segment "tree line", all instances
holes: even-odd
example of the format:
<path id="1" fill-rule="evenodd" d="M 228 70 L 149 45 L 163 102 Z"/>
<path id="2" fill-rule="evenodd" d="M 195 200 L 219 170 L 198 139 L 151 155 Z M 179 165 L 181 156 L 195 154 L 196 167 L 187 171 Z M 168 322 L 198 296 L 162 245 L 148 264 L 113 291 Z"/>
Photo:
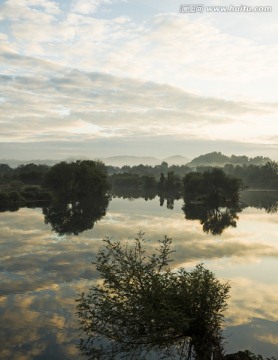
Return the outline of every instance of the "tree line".
<path id="1" fill-rule="evenodd" d="M 159 196 L 160 206 L 166 205 L 168 209 L 173 209 L 175 200 L 183 198 L 184 202 L 182 209 L 186 219 L 200 221 L 204 231 L 219 236 L 227 227 L 236 226 L 237 214 L 244 207 L 239 202 L 239 193 L 243 186 L 240 180 L 224 173 L 223 169 L 215 168 L 210 168 L 201 172 L 190 172 L 181 178 L 172 171 L 168 171 L 166 175 L 162 172 L 157 180 L 154 176 L 125 173 L 107 176 L 107 167 L 101 162 L 85 160 L 67 163 L 63 162 L 57 164 L 48 169 L 34 165 L 25 167 L 21 166 L 17 169 L 18 173 L 25 182 L 14 179 L 0 194 L 0 211 L 16 211 L 20 206 L 42 207 L 45 223 L 49 223 L 54 231 L 59 234 L 73 234 L 77 235 L 82 231 L 93 228 L 95 222 L 99 220 L 105 215 L 111 196 L 126 197 L 143 197 L 147 200 Z M 36 173 L 36 170 L 40 174 L 44 172 L 43 176 L 37 175 L 33 178 L 25 173 Z M 40 184 L 33 184 L 39 180 Z"/>
<path id="2" fill-rule="evenodd" d="M 80 160 L 73 162 L 61 162 L 52 166 L 31 164 L 21 165 L 14 169 L 5 164 L 0 164 L 0 208 L 8 208 L 10 210 L 17 210 L 18 207 L 28 204 L 38 206 L 55 201 L 59 198 L 69 202 L 77 202 L 82 198 L 97 198 L 105 196 L 110 188 L 105 165 L 98 161 Z"/>
<path id="3" fill-rule="evenodd" d="M 206 182 L 214 176 L 216 181 L 217 175 L 224 180 L 224 174 L 231 186 L 233 177 L 239 179 L 244 186 L 257 189 L 278 189 L 278 162 L 269 161 L 263 165 L 239 165 L 227 164 L 220 168 L 205 166 L 200 166 L 193 168 L 186 165 L 174 165 L 170 166 L 165 162 L 155 166 L 140 165 L 131 167 L 126 165 L 120 168 L 105 165 L 100 161 L 80 160 L 72 163 L 62 162 L 52 166 L 31 163 L 13 168 L 6 164 L 0 164 L 0 206 L 12 206 L 35 202 L 42 202 L 51 201 L 52 191 L 48 185 L 54 169 L 57 177 L 55 186 L 59 186 L 66 191 L 84 180 L 86 187 L 82 186 L 84 190 L 92 189 L 87 186 L 89 181 L 87 165 L 101 169 L 98 181 L 103 182 L 114 196 L 119 196 L 128 193 L 152 199 L 157 195 L 175 199 L 189 194 L 200 197 L 210 197 L 200 193 L 200 187 L 206 188 Z M 77 165 L 79 164 L 74 178 L 70 174 Z M 234 186 L 241 186 L 238 182 L 234 182 Z M 212 191 L 211 196 L 214 196 Z"/>
<path id="4" fill-rule="evenodd" d="M 251 187 L 272 188 L 278 189 L 278 162 L 270 160 L 259 165 L 251 162 L 242 164 L 225 163 L 217 166 L 223 170 L 226 174 L 235 176 L 243 181 L 245 185 Z M 120 167 L 110 166 L 106 166 L 106 171 L 109 177 L 113 175 L 122 175 L 125 182 L 132 181 L 138 184 L 138 178 L 134 177 L 128 179 L 128 175 L 138 175 L 138 177 L 150 177 L 158 181 L 162 172 L 166 178 L 168 173 L 172 174 L 176 177 L 181 177 L 193 171 L 202 172 L 213 168 L 216 166 L 199 165 L 197 161 L 195 167 L 184 165 L 173 165 L 169 166 L 167 162 L 163 162 L 159 165 L 154 166 L 146 165 L 126 166 Z M 0 164 L 0 185 L 10 184 L 13 182 L 20 182 L 25 185 L 38 185 L 42 184 L 46 175 L 50 170 L 52 166 L 41 164 L 30 163 L 13 168 L 6 164 Z M 153 180 L 148 179 L 146 180 L 153 182 Z M 148 184 L 152 187 L 152 182 Z M 64 164 L 67 162 L 61 162 Z M 119 182 L 119 180 L 114 181 Z"/>
<path id="5" fill-rule="evenodd" d="M 174 165 L 168 166 L 167 162 L 162 162 L 161 165 L 153 166 L 146 165 L 132 166 L 124 166 L 120 168 L 116 167 L 108 166 L 107 169 L 110 176 L 112 185 L 119 187 L 122 179 L 123 186 L 131 187 L 133 181 L 136 186 L 147 187 L 146 180 L 153 188 L 160 180 L 161 174 L 163 173 L 165 177 L 171 177 L 171 179 L 175 179 L 175 187 L 178 187 L 182 180 L 185 175 L 192 172 L 203 173 L 211 170 L 215 168 L 215 166 L 206 166 L 204 165 L 193 167 L 186 165 Z M 227 175 L 233 176 L 241 180 L 246 187 L 260 189 L 269 189 L 278 190 L 278 162 L 273 161 L 269 161 L 262 165 L 246 164 L 241 165 L 227 164 L 216 167 L 220 169 Z"/>

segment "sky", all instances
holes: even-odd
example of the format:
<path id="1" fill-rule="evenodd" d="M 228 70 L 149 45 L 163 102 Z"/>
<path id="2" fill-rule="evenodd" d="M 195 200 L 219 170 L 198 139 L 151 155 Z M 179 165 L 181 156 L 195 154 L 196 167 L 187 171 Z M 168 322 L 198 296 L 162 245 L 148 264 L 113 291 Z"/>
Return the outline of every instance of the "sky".
<path id="1" fill-rule="evenodd" d="M 117 155 L 153 156 L 161 158 L 179 154 L 190 158 L 213 151 L 219 151 L 228 155 L 268 156 L 278 161 L 278 6 L 274 0 L 247 0 L 243 3 L 237 0 L 170 1 L 158 0 L 0 0 L 0 158 L 25 160 L 38 159 L 64 159 L 70 157 L 100 158 Z M 203 12 L 186 12 L 194 4 L 203 5 Z M 241 4 L 248 7 L 249 11 L 234 11 Z M 223 11 L 226 5 L 231 11 Z M 256 6 L 260 6 L 260 11 L 256 11 Z"/>

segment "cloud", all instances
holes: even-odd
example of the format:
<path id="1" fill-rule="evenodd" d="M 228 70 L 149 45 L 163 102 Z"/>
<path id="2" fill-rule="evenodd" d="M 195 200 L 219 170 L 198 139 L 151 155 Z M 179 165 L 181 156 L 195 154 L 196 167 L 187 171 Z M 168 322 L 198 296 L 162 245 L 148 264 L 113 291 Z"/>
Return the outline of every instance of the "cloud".
<path id="1" fill-rule="evenodd" d="M 277 292 L 277 287 L 274 283 L 268 284 L 261 284 L 242 277 L 243 278 L 232 278 L 232 287 L 230 293 L 231 297 L 230 298 L 228 309 L 226 313 L 226 319 L 227 326 L 236 326 L 250 323 L 254 318 L 258 318 L 276 322 L 278 322 L 277 309 L 278 311 L 277 304 L 278 299 Z"/>
<path id="2" fill-rule="evenodd" d="M 61 10 L 62 6 L 50 1 L 26 1 L 17 7 L 15 1 L 9 0 L 1 8 L 2 18 L 10 22 L 10 30 L 13 37 L 10 41 L 20 54 L 36 55 L 46 60 L 54 60 L 58 63 L 88 71 L 106 72 L 121 77 L 125 76 L 166 83 L 185 88 L 199 89 L 203 94 L 202 87 L 208 82 L 213 81 L 214 86 L 205 85 L 207 93 L 213 93 L 219 96 L 233 92 L 240 82 L 243 86 L 252 82 L 277 76 L 277 59 L 278 47 L 274 44 L 260 44 L 238 34 L 232 34 L 219 28 L 219 24 L 211 22 L 209 17 L 191 18 L 176 13 L 158 13 L 153 16 L 147 16 L 138 23 L 135 18 L 113 12 L 108 16 L 86 16 L 94 13 L 101 4 L 114 6 L 114 0 L 90 0 L 70 2 L 67 10 Z"/>
<path id="3" fill-rule="evenodd" d="M 269 333 L 269 334 L 262 335 L 258 335 L 257 338 L 260 342 L 261 341 L 275 345 L 278 345 L 278 335 L 273 334 Z"/>
<path id="4" fill-rule="evenodd" d="M 95 12 L 96 12 L 100 5 L 105 4 L 110 4 L 113 2 L 110 0 L 75 0 L 72 5 L 72 11 L 77 13 L 84 14 L 91 14 Z"/>
<path id="5" fill-rule="evenodd" d="M 17 294 L 8 297 L 9 301 L 2 318 L 3 322 L 0 332 L 2 340 L 0 350 L 0 356 L 14 360 L 20 359 L 25 360 L 35 357 L 47 357 L 54 352 L 56 356 L 63 358 L 74 358 L 78 357 L 78 351 L 76 345 L 76 339 L 78 336 L 78 323 L 72 315 L 75 311 L 75 304 L 74 300 L 77 296 L 78 291 L 88 286 L 88 282 L 81 281 L 76 284 L 62 284 L 59 286 L 50 286 L 46 289 L 31 293 Z M 48 312 L 46 317 L 46 311 Z"/>
<path id="6" fill-rule="evenodd" d="M 34 141 L 77 141 L 106 138 L 116 138 L 153 136 L 157 137 L 166 136 L 177 136 L 177 138 L 191 138 L 212 140 L 223 139 L 235 141 L 239 136 L 242 141 L 251 141 L 258 142 L 258 137 L 269 128 L 273 131 L 272 120 L 278 112 L 278 105 L 274 103 L 262 103 L 256 102 L 224 100 L 219 98 L 205 97 L 198 95 L 164 84 L 159 84 L 114 76 L 100 73 L 89 73 L 62 67 L 50 62 L 5 52 L 1 55 L 3 59 L 8 60 L 17 68 L 26 69 L 26 75 L 17 74 L 2 75 L 0 87 L 4 96 L 1 106 L 2 112 L 0 120 L 2 124 L 1 140 L 6 142 L 21 141 L 25 142 Z M 243 121 L 247 130 L 238 135 L 237 125 Z M 262 125 L 260 120 L 261 116 L 271 119 Z"/>
<path id="7" fill-rule="evenodd" d="M 19 2 L 15 0 L 5 0 L 1 6 L 1 11 L 0 20 L 4 20 L 17 21 L 21 20 L 25 22 L 26 21 L 33 23 L 38 23 L 41 19 L 44 23 L 48 23 L 56 17 L 60 12 L 59 6 L 57 2 L 44 0 L 23 0 Z"/>
<path id="8" fill-rule="evenodd" d="M 265 149 L 272 151 L 276 147 L 275 134 L 277 130 L 277 102 L 256 101 L 249 98 L 250 92 L 258 90 L 262 80 L 263 95 L 269 92 L 274 97 L 273 82 L 269 88 L 269 80 L 277 77 L 277 63 L 278 46 L 271 44 L 261 44 L 239 35 L 226 32 L 208 17 L 194 19 L 175 13 L 157 13 L 139 20 L 128 11 L 129 6 L 120 14 L 115 1 L 77 1 L 66 4 L 38 0 L 21 2 L 19 7 L 14 0 L 8 0 L 1 5 L 1 17 L 8 26 L 4 26 L 1 33 L 0 58 L 3 63 L 0 89 L 5 95 L 1 100 L 1 140 L 6 143 L 51 141 L 76 142 L 88 142 L 107 139 L 138 139 L 170 137 L 180 140 L 224 141 L 233 143 L 265 145 Z M 100 4 L 109 5 L 111 12 L 93 13 Z M 234 97 L 240 86 L 240 97 Z"/>

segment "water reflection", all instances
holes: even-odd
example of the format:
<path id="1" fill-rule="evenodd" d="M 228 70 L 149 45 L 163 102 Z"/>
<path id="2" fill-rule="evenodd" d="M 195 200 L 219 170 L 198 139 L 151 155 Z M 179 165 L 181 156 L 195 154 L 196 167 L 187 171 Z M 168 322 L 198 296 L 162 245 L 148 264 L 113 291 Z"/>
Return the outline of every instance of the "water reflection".
<path id="1" fill-rule="evenodd" d="M 48 206 L 43 208 L 44 220 L 46 224 L 50 224 L 55 232 L 60 235 L 70 235 L 72 234 L 77 235 L 86 230 L 94 228 L 94 223 L 106 215 L 106 211 L 110 200 L 110 196 L 102 196 L 94 197 L 89 195 L 86 197 L 74 197 L 66 198 L 59 196 Z"/>
<path id="2" fill-rule="evenodd" d="M 278 210 L 278 191 L 246 191 L 241 193 L 240 200 L 231 202 L 213 202 L 193 203 L 185 199 L 182 208 L 186 220 L 198 220 L 202 226 L 203 232 L 215 235 L 221 235 L 228 227 L 237 227 L 238 214 L 246 207 L 254 207 L 259 209 L 263 209 L 268 213 L 276 213 Z M 110 199 L 110 196 L 94 197 L 89 195 L 85 197 L 79 197 L 74 194 L 67 198 L 58 195 L 55 201 L 43 207 L 43 213 L 45 216 L 45 223 L 51 225 L 53 230 L 60 235 L 68 235 L 72 234 L 77 235 L 86 230 L 93 228 L 96 221 L 105 216 Z M 131 189 L 116 189 L 116 193 L 112 195 L 115 198 L 119 197 L 125 199 L 143 199 L 146 201 L 154 200 L 158 195 L 159 201 L 159 205 L 162 207 L 166 205 L 166 209 L 173 210 L 176 202 L 182 198 L 177 194 L 169 192 L 161 192 L 158 194 L 153 190 Z M 0 204 L 0 212 L 19 210 L 19 206 L 15 205 L 5 206 Z M 40 203 L 28 203 L 27 207 L 33 207 L 42 206 Z"/>
<path id="3" fill-rule="evenodd" d="M 254 207 L 260 209 L 264 209 L 268 213 L 273 213 L 278 211 L 278 191 L 251 191 L 250 190 L 241 192 L 239 202 L 237 203 L 241 204 L 241 208 L 244 207 Z M 163 192 L 157 193 L 153 190 L 146 190 L 130 188 L 125 189 L 121 188 L 122 189 L 113 189 L 113 197 L 117 198 L 130 199 L 137 199 L 141 198 L 147 200 L 153 200 L 157 195 L 159 198 L 160 206 L 164 206 L 165 202 L 167 208 L 172 210 L 176 201 L 182 199 L 181 195 L 175 193 L 167 192 Z M 228 207 L 234 207 L 235 201 Z M 216 207 L 221 207 L 220 205 Z"/>
<path id="4" fill-rule="evenodd" d="M 160 206 L 163 206 L 166 199 L 166 205 L 167 209 L 173 210 L 174 209 L 174 205 L 175 201 L 180 199 L 180 198 L 177 194 L 171 193 L 161 193 L 160 192 L 159 197 Z"/>
<path id="5" fill-rule="evenodd" d="M 157 191 L 154 189 L 150 189 L 132 188 L 128 188 L 130 187 L 124 188 L 120 187 L 120 188 L 115 187 L 114 189 L 113 187 L 113 196 L 116 197 L 126 199 L 133 199 L 142 198 L 146 200 L 146 201 L 154 199 L 157 195 Z"/>
<path id="6" fill-rule="evenodd" d="M 187 220 L 199 220 L 203 227 L 203 231 L 215 235 L 220 235 L 226 228 L 231 227 L 236 227 L 236 221 L 238 218 L 238 213 L 242 211 L 242 206 L 241 208 L 238 202 L 237 202 L 224 206 L 219 203 L 211 203 L 197 204 L 193 204 L 189 202 L 185 202 L 182 208 L 183 211 Z"/>
<path id="7" fill-rule="evenodd" d="M 263 209 L 268 213 L 274 213 L 278 211 L 278 191 L 245 191 L 241 193 L 240 200 L 236 201 L 220 201 L 196 203 L 191 202 L 184 198 L 182 209 L 185 215 L 185 219 L 190 220 L 199 220 L 204 232 L 214 235 L 221 235 L 225 229 L 237 226 L 238 214 L 246 207 L 254 207 L 259 209 Z M 142 198 L 147 201 L 155 198 L 155 192 L 138 189 L 118 189 L 116 195 L 125 199 L 137 199 Z M 175 201 L 181 200 L 181 196 L 177 194 L 169 192 L 161 192 L 158 194 L 160 207 L 166 205 L 166 209 L 173 210 L 175 205 Z"/>
<path id="8" fill-rule="evenodd" d="M 155 241 L 166 234 L 172 237 L 175 251 L 173 266 L 189 268 L 199 262 L 204 263 L 205 267 L 215 272 L 218 278 L 230 279 L 232 287 L 228 310 L 225 314 L 226 322 L 225 338 L 227 339 L 227 353 L 248 347 L 252 351 L 269 357 L 278 354 L 278 291 L 277 280 L 274 275 L 278 270 L 278 213 L 266 213 L 266 209 L 244 208 L 239 216 L 236 229 L 231 226 L 222 233 L 221 240 L 210 233 L 206 235 L 196 220 L 185 220 L 182 210 L 183 200 L 176 201 L 172 210 L 159 206 L 159 198 L 147 202 L 143 198 L 132 201 L 115 198 L 109 204 L 106 216 L 96 223 L 92 229 L 75 236 L 66 235 L 61 237 L 52 232 L 50 226 L 45 224 L 41 209 L 32 209 L 22 208 L 17 212 L 1 212 L 0 217 L 1 236 L 0 241 L 0 306 L 1 320 L 0 335 L 2 340 L 0 344 L 0 358 L 7 360 L 33 360 L 37 359 L 74 360 L 79 358 L 75 346 L 80 334 L 74 318 L 76 297 L 91 286 L 96 276 L 95 270 L 92 264 L 105 236 L 112 236 L 115 240 L 128 241 L 134 238 L 134 233 L 140 229 L 146 232 L 151 240 Z"/>
<path id="9" fill-rule="evenodd" d="M 276 213 L 278 210 L 278 191 L 246 191 L 241 194 L 241 201 L 245 204 L 250 207 L 254 207 L 259 209 L 263 209 L 268 213 Z"/>

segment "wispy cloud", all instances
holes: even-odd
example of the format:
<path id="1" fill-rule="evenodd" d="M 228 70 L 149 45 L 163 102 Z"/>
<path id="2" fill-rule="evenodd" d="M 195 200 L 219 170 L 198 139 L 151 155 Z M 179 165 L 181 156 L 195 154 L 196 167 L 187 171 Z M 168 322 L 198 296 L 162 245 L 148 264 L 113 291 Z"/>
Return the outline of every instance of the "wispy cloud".
<path id="1" fill-rule="evenodd" d="M 101 4 L 110 4 L 113 2 L 110 0 L 75 0 L 72 5 L 72 11 L 75 12 L 83 14 L 91 14 L 95 12 Z"/>
<path id="2" fill-rule="evenodd" d="M 20 2 L 8 0 L 0 4 L 0 42 L 1 80 L 1 141 L 6 142 L 87 141 L 109 139 L 129 139 L 136 137 L 156 139 L 169 136 L 178 140 L 220 141 L 257 145 L 275 148 L 277 142 L 274 133 L 278 133 L 276 91 L 278 69 L 277 65 L 278 47 L 274 42 L 255 41 L 253 36 L 245 36 L 224 26 L 224 20 L 208 14 L 193 17 L 178 13 L 178 3 L 173 4 L 172 11 L 163 12 L 163 6 L 155 0 L 151 14 L 139 17 L 132 12 L 129 2 L 106 0 L 76 0 L 68 2 L 47 0 L 25 0 Z M 134 0 L 134 4 L 143 14 L 151 8 Z M 273 22 L 270 16 L 269 23 Z"/>
<path id="3" fill-rule="evenodd" d="M 145 136 L 151 137 L 168 136 L 175 136 L 179 138 L 189 138 L 219 140 L 224 138 L 234 141 L 239 139 L 246 142 L 258 142 L 259 137 L 268 132 L 264 131 L 270 127 L 273 132 L 273 120 L 278 112 L 278 105 L 274 103 L 262 103 L 251 101 L 234 101 L 197 95 L 168 85 L 117 77 L 100 73 L 89 73 L 68 69 L 49 62 L 9 53 L 3 53 L 1 58 L 8 60 L 17 68 L 26 69 L 26 75 L 17 74 L 1 76 L 1 88 L 3 95 L 1 109 L 1 120 L 2 124 L 1 141 L 27 141 L 83 140 L 112 137 Z M 246 130 L 238 134 L 237 126 L 242 122 Z M 36 67 L 36 76 L 29 74 Z M 261 124 L 262 115 L 265 121 Z"/>
<path id="4" fill-rule="evenodd" d="M 19 53 L 39 56 L 44 59 L 53 59 L 59 63 L 88 71 L 106 72 L 119 76 L 126 76 L 168 83 L 186 88 L 199 89 L 202 93 L 205 87 L 207 91 L 218 96 L 231 96 L 237 88 L 237 95 L 241 94 L 238 88 L 239 83 L 244 87 L 248 84 L 272 77 L 276 78 L 278 72 L 277 65 L 278 46 L 274 43 L 268 44 L 257 43 L 236 33 L 225 32 L 208 17 L 191 18 L 175 13 L 159 13 L 153 16 L 148 16 L 139 22 L 132 18 L 112 13 L 108 16 L 95 14 L 100 5 L 111 7 L 114 1 L 108 0 L 71 1 L 67 11 L 63 10 L 61 4 L 50 1 L 25 1 L 18 5 L 14 0 L 8 0 L 1 6 L 2 19 L 8 21 L 10 25 L 11 43 Z M 207 83 L 212 81 L 218 86 L 210 90 Z"/>

